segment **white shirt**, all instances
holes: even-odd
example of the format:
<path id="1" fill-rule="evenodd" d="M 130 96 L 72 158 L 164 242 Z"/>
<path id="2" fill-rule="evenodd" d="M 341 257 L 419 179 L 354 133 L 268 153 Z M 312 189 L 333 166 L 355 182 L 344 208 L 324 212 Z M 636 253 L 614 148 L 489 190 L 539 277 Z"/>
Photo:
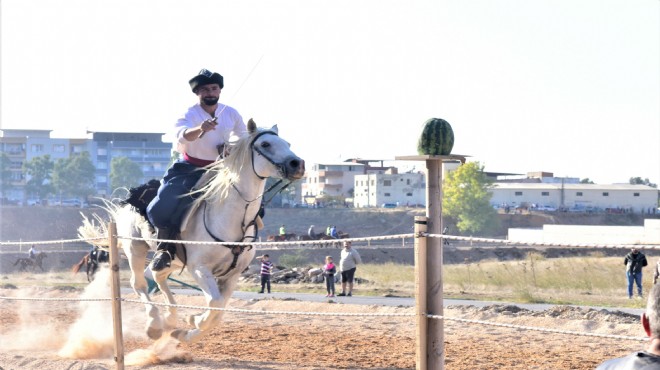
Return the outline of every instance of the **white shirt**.
<path id="1" fill-rule="evenodd" d="M 233 136 L 241 137 L 247 133 L 247 129 L 240 114 L 234 109 L 226 105 L 218 104 L 215 112 L 217 125 L 214 130 L 206 132 L 202 138 L 191 141 L 186 140 L 183 134 L 186 129 L 193 128 L 199 125 L 204 121 L 213 118 L 198 103 L 188 109 L 184 116 L 178 120 L 175 126 L 175 135 L 178 139 L 177 150 L 180 153 L 186 153 L 190 156 L 200 159 L 207 160 L 215 160 L 218 156 L 218 151 L 217 146 L 226 142 Z"/>
<path id="2" fill-rule="evenodd" d="M 362 263 L 361 257 L 357 251 L 351 247 L 352 248 L 343 248 L 340 254 L 341 258 L 340 261 L 340 271 L 344 272 L 353 268 L 355 268 L 358 264 Z"/>

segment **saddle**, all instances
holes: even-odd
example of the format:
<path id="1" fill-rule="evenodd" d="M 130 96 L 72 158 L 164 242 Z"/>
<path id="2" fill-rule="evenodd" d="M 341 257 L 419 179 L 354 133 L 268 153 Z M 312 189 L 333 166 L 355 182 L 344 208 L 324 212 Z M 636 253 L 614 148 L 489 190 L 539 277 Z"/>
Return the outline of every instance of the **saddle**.
<path id="1" fill-rule="evenodd" d="M 129 193 L 127 199 L 121 201 L 120 204 L 124 205 L 128 204 L 132 206 L 134 210 L 145 218 L 150 224 L 153 227 L 148 219 L 146 210 L 149 204 L 156 196 L 161 183 L 157 180 L 153 179 L 146 183 L 129 189 Z"/>
<path id="2" fill-rule="evenodd" d="M 149 224 L 151 230 L 154 230 L 154 235 L 156 229 L 147 216 L 147 208 L 150 203 L 156 196 L 161 183 L 160 181 L 153 179 L 146 183 L 129 189 L 128 197 L 120 202 L 121 205 L 131 205 L 134 211 L 138 213 L 145 218 L 145 219 Z M 180 259 L 185 266 L 187 260 L 185 246 L 180 243 L 176 243 L 176 257 Z M 178 234 L 176 238 L 178 239 Z"/>

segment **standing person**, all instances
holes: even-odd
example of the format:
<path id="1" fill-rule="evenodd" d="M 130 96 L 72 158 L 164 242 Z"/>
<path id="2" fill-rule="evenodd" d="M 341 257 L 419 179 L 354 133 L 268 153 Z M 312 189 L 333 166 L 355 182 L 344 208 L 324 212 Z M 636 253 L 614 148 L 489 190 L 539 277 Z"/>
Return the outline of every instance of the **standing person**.
<path id="1" fill-rule="evenodd" d="M 654 276 L 653 282 L 655 285 L 660 277 L 660 259 L 659 259 L 656 264 L 654 274 Z"/>
<path id="2" fill-rule="evenodd" d="M 626 266 L 626 273 L 628 281 L 628 295 L 631 300 L 633 296 L 633 283 L 637 284 L 637 291 L 640 298 L 643 296 L 642 291 L 642 268 L 648 265 L 648 263 L 645 255 L 638 250 L 637 248 L 633 247 L 630 253 L 627 254 L 624 259 L 624 263 Z"/>
<path id="3" fill-rule="evenodd" d="M 644 369 L 660 369 L 660 284 L 654 284 L 650 291 L 645 312 L 641 315 L 641 323 L 646 333 L 650 339 L 650 343 L 645 351 L 636 352 L 625 357 L 609 360 L 598 366 L 596 370 Z"/>
<path id="4" fill-rule="evenodd" d="M 362 263 L 361 258 L 357 250 L 353 249 L 350 241 L 344 241 L 344 247 L 341 252 L 340 269 L 342 279 L 342 292 L 336 296 L 352 296 L 353 284 L 355 271 L 358 264 Z M 346 289 L 348 285 L 348 293 Z"/>
<path id="5" fill-rule="evenodd" d="M 327 293 L 326 297 L 335 297 L 335 281 L 336 267 L 333 262 L 333 258 L 330 256 L 325 256 L 325 264 L 323 268 L 323 274 L 325 279 L 326 285 Z"/>
<path id="6" fill-rule="evenodd" d="M 261 257 L 261 273 L 260 271 L 261 279 L 261 289 L 258 293 L 264 293 L 264 288 L 266 288 L 269 295 L 271 292 L 271 283 L 270 279 L 273 266 L 272 262 L 269 261 L 269 256 L 270 255 L 266 254 Z"/>
<path id="7" fill-rule="evenodd" d="M 197 95 L 199 102 L 191 107 L 175 124 L 173 132 L 178 141 L 177 150 L 183 157 L 172 164 L 163 178 L 157 195 L 147 207 L 147 214 L 150 221 L 157 229 L 157 239 L 175 239 L 179 233 L 183 216 L 194 199 L 190 192 L 204 172 L 203 168 L 215 162 L 219 155 L 225 155 L 229 139 L 244 135 L 247 130 L 242 118 L 236 110 L 218 102 L 221 91 L 224 86 L 222 75 L 203 69 L 188 82 L 193 93 Z M 176 251 L 175 244 L 170 242 L 159 242 L 151 267 L 153 271 L 159 271 L 170 266 Z"/>

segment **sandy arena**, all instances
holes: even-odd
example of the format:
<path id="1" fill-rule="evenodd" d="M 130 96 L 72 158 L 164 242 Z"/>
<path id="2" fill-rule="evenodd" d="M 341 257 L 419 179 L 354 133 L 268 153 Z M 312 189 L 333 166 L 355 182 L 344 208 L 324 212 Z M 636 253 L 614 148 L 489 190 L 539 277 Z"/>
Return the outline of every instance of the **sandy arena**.
<path id="1" fill-rule="evenodd" d="M 192 345 L 178 344 L 169 339 L 155 344 L 142 333 L 144 314 L 143 305 L 124 303 L 122 307 L 127 368 L 156 370 L 167 369 L 330 369 L 410 369 L 415 367 L 414 317 L 356 317 L 271 314 L 225 313 L 223 322 L 201 341 Z M 24 301 L 0 300 L 0 366 L 2 370 L 35 369 L 44 370 L 67 369 L 114 369 L 110 302 L 106 301 L 81 302 L 69 301 Z M 449 321 L 445 321 L 446 369 L 592 369 L 605 359 L 622 355 L 644 347 L 646 342 L 630 340 L 595 338 L 565 334 L 546 333 Z M 446 317 L 463 318 L 576 331 L 584 331 L 640 337 L 643 333 L 637 317 L 627 314 L 558 306 L 545 312 L 530 312 L 514 306 L 481 307 L 449 307 L 445 312 Z M 332 303 L 315 303 L 265 298 L 253 301 L 231 300 L 228 307 L 254 310 L 258 312 L 275 311 L 401 314 L 412 314 L 414 309 L 407 307 L 382 307 Z M 0 290 L 0 297 L 77 298 L 108 297 L 107 292 L 91 289 L 98 279 L 84 292 L 72 289 L 34 288 L 27 291 L 5 287 Z M 181 305 L 203 305 L 202 296 L 177 296 Z M 192 313 L 192 309 L 180 308 L 179 317 Z"/>

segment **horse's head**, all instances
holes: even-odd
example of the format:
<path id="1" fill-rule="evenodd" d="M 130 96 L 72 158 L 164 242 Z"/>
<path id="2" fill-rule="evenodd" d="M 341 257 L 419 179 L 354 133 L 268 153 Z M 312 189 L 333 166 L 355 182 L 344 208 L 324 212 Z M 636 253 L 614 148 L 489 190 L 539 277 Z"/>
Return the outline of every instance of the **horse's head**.
<path id="1" fill-rule="evenodd" d="M 276 125 L 268 129 L 258 129 L 254 121 L 250 119 L 247 126 L 249 134 L 250 146 L 252 150 L 252 167 L 256 175 L 262 179 L 270 177 L 287 179 L 288 180 L 296 180 L 302 178 L 305 170 L 304 161 L 291 151 L 289 143 L 278 136 L 278 129 Z"/>

